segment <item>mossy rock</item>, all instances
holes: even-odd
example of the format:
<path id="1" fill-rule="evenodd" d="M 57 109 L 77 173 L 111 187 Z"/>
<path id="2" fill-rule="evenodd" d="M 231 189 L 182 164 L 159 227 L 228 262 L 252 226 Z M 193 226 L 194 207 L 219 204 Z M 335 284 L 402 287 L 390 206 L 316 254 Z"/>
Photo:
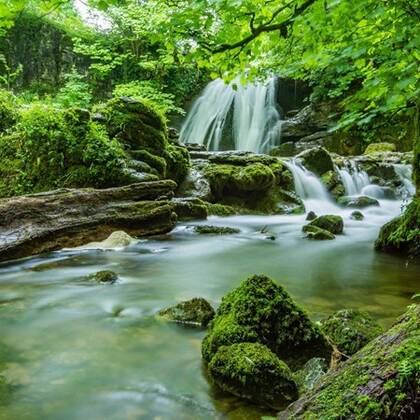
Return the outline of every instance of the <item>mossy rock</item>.
<path id="1" fill-rule="evenodd" d="M 376 206 L 376 207 L 380 206 L 379 201 L 376 199 L 367 196 L 351 197 L 345 196 L 347 197 L 340 197 L 338 200 L 338 204 L 348 208 L 365 208 L 371 206 Z"/>
<path id="2" fill-rule="evenodd" d="M 229 227 L 220 226 L 204 225 L 198 225 L 193 228 L 194 232 L 200 234 L 209 234 L 224 235 L 235 234 L 240 233 L 240 229 Z"/>
<path id="3" fill-rule="evenodd" d="M 321 180 L 322 182 L 330 193 L 330 194 L 336 198 L 343 196 L 345 193 L 345 188 L 338 173 L 333 170 L 331 170 L 326 172 L 321 176 Z"/>
<path id="4" fill-rule="evenodd" d="M 327 230 L 320 228 L 316 226 L 309 225 L 305 225 L 302 229 L 303 232 L 306 233 L 306 237 L 309 239 L 318 240 L 331 240 L 335 239 L 335 235 Z"/>
<path id="5" fill-rule="evenodd" d="M 294 381 L 289 367 L 283 362 L 267 347 L 258 343 L 239 343 L 228 346 L 221 346 L 208 365 L 209 376 L 214 383 L 223 390 L 244 399 L 250 400 L 254 403 L 277 409 L 284 407 L 287 403 L 296 399 L 298 395 L 297 387 Z"/>
<path id="6" fill-rule="evenodd" d="M 343 233 L 343 219 L 341 216 L 333 215 L 322 215 L 311 221 L 308 226 L 314 226 L 325 230 L 333 234 L 339 234 Z"/>
<path id="7" fill-rule="evenodd" d="M 167 165 L 166 177 L 172 179 L 178 183 L 178 186 L 182 182 L 187 175 L 190 164 L 189 155 L 188 150 L 184 147 L 176 145 L 170 144 L 169 143 L 163 156 L 165 157 Z"/>
<path id="8" fill-rule="evenodd" d="M 351 213 L 350 218 L 354 220 L 360 221 L 364 219 L 364 217 L 363 213 L 357 210 L 356 210 Z"/>
<path id="9" fill-rule="evenodd" d="M 255 275 L 245 280 L 235 289 L 223 297 L 215 318 L 210 325 L 209 333 L 204 339 L 202 345 L 202 354 L 205 361 L 210 362 L 220 346 L 243 342 L 258 342 L 267 346 L 291 367 L 296 368 L 301 367 L 309 359 L 313 357 L 323 357 L 329 360 L 331 352 L 331 347 L 317 326 L 312 323 L 306 313 L 298 307 L 284 289 L 267 276 L 261 275 Z"/>
<path id="10" fill-rule="evenodd" d="M 179 304 L 160 310 L 156 315 L 157 318 L 165 321 L 200 327 L 206 327 L 213 318 L 215 314 L 214 310 L 206 300 L 202 298 L 193 298 L 193 299 L 179 303 Z"/>
<path id="11" fill-rule="evenodd" d="M 352 309 L 348 309 L 338 311 L 327 318 L 321 321 L 321 327 L 323 331 L 333 342 L 337 346 L 338 350 L 348 356 L 353 355 L 370 341 L 382 332 L 381 326 L 368 314 L 364 312 Z"/>
<path id="12" fill-rule="evenodd" d="M 391 253 L 402 254 L 408 255 L 416 258 L 420 257 L 420 198 L 415 197 L 411 203 L 407 207 L 402 215 L 392 220 L 383 226 L 375 243 L 375 249 Z"/>
<path id="13" fill-rule="evenodd" d="M 231 206 L 215 203 L 206 203 L 207 208 L 208 212 L 209 215 L 222 216 L 229 216 L 237 214 L 237 209 Z"/>
<path id="14" fill-rule="evenodd" d="M 87 277 L 88 280 L 98 282 L 96 283 L 105 284 L 113 284 L 118 280 L 118 276 L 115 272 L 108 270 L 104 270 L 92 274 Z"/>
<path id="15" fill-rule="evenodd" d="M 297 156 L 302 162 L 305 168 L 317 175 L 321 176 L 322 175 L 329 171 L 334 171 L 334 164 L 330 155 L 327 150 L 321 147 L 318 147 L 306 150 Z"/>
<path id="16" fill-rule="evenodd" d="M 372 143 L 368 145 L 364 152 L 365 155 L 376 153 L 391 152 L 395 152 L 396 150 L 396 145 L 392 143 L 382 142 L 378 142 L 380 143 Z"/>
<path id="17" fill-rule="evenodd" d="M 307 215 L 305 220 L 310 221 L 311 221 L 317 218 L 318 217 L 315 212 L 311 211 L 309 211 Z"/>
<path id="18" fill-rule="evenodd" d="M 133 158 L 138 160 L 143 161 L 156 170 L 159 175 L 166 178 L 167 169 L 167 165 L 166 161 L 163 157 L 155 155 L 151 153 L 146 150 L 133 150 L 129 152 Z"/>
<path id="19" fill-rule="evenodd" d="M 171 202 L 174 207 L 174 211 L 178 217 L 178 221 L 197 220 L 203 220 L 207 219 L 208 213 L 207 204 L 199 198 L 191 197 L 181 198 L 183 197 L 176 197 L 178 198 L 173 198 Z"/>

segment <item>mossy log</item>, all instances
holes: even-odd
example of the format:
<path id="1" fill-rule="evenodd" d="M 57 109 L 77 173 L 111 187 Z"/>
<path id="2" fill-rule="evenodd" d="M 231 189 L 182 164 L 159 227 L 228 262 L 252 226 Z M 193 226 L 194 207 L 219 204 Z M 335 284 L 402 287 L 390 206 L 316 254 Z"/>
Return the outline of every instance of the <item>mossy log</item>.
<path id="1" fill-rule="evenodd" d="M 101 190 L 93 189 L 64 189 L 0 200 L 0 261 L 24 257 L 65 247 L 75 247 L 88 242 L 105 240 L 114 230 L 123 230 L 134 236 L 142 236 L 165 233 L 171 230 L 177 221 L 172 202 L 159 197 L 171 197 L 177 185 L 172 181 L 145 182 L 122 187 Z"/>
<path id="2" fill-rule="evenodd" d="M 335 370 L 329 371 L 315 388 L 290 405 L 286 410 L 279 414 L 279 420 L 292 419 L 361 419 L 365 420 L 374 419 L 418 419 L 420 414 L 420 389 L 419 385 L 420 363 L 420 330 L 419 325 L 420 305 L 413 305 L 408 310 L 390 329 L 373 340 Z"/>

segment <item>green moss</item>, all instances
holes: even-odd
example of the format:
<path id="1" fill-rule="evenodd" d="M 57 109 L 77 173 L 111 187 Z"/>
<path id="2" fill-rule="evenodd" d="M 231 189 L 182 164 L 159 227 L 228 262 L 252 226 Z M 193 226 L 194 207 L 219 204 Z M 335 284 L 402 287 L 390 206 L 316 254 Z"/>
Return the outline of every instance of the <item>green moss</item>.
<path id="1" fill-rule="evenodd" d="M 224 216 L 230 216 L 236 214 L 237 214 L 237 212 L 234 207 L 226 205 L 220 204 L 208 203 L 206 204 L 208 212 L 209 215 Z"/>
<path id="2" fill-rule="evenodd" d="M 325 230 L 333 234 L 341 234 L 343 231 L 343 220 L 341 216 L 331 215 L 322 215 L 311 221 L 308 226 L 314 226 Z M 302 228 L 305 229 L 305 227 Z"/>
<path id="3" fill-rule="evenodd" d="M 372 143 L 368 145 L 364 152 L 365 155 L 372 154 L 372 153 L 389 152 L 395 152 L 396 148 L 395 144 L 391 143 L 382 142 L 380 143 Z"/>
<path id="4" fill-rule="evenodd" d="M 242 398 L 248 399 L 255 403 L 265 405 L 274 408 L 281 408 L 286 402 L 297 398 L 297 387 L 294 381 L 290 370 L 287 365 L 265 346 L 257 343 L 241 343 L 228 346 L 222 346 L 211 360 L 208 369 L 210 378 L 223 390 Z"/>
<path id="5" fill-rule="evenodd" d="M 228 227 L 221 226 L 201 225 L 197 225 L 199 226 L 194 226 L 194 232 L 198 233 L 199 234 L 215 234 L 219 235 L 234 234 L 240 233 L 240 229 Z"/>
<path id="6" fill-rule="evenodd" d="M 305 225 L 302 229 L 303 232 L 306 233 L 308 239 L 319 240 L 331 240 L 335 239 L 335 235 L 330 232 L 324 229 L 320 228 L 316 226 L 309 225 Z"/>
<path id="7" fill-rule="evenodd" d="M 166 177 L 167 165 L 166 161 L 163 157 L 155 155 L 151 153 L 146 150 L 135 150 L 130 152 L 130 154 L 133 158 L 138 160 L 143 161 L 149 165 L 157 171 L 162 177 Z"/>
<path id="8" fill-rule="evenodd" d="M 332 170 L 325 172 L 321 177 L 321 180 L 329 192 L 336 198 L 343 196 L 345 193 L 345 189 L 342 183 L 341 179 L 339 175 L 336 171 Z"/>
<path id="9" fill-rule="evenodd" d="M 5 90 L 0 89 L 0 134 L 4 132 L 12 127 L 16 124 L 19 115 L 18 110 L 18 106 L 16 97 L 11 93 Z"/>
<path id="10" fill-rule="evenodd" d="M 304 166 L 310 171 L 320 176 L 324 174 L 329 171 L 334 171 L 334 165 L 331 157 L 329 153 L 325 149 L 320 147 L 316 147 L 305 151 L 298 155 L 299 159 L 303 162 Z"/>
<path id="11" fill-rule="evenodd" d="M 206 327 L 213 317 L 215 313 L 214 310 L 206 300 L 202 298 L 194 298 L 190 300 L 182 302 L 174 306 L 169 307 L 162 310 L 157 313 L 157 318 L 167 321 L 196 326 Z"/>
<path id="12" fill-rule="evenodd" d="M 190 164 L 189 159 L 189 155 L 188 151 L 185 147 L 169 144 L 164 155 L 166 159 L 167 165 L 167 178 L 172 179 L 178 183 L 178 185 L 183 181 L 187 174 Z"/>
<path id="13" fill-rule="evenodd" d="M 382 329 L 378 323 L 368 314 L 357 310 L 342 310 L 321 321 L 321 327 L 323 331 L 334 343 L 341 352 L 349 356 L 354 354 L 370 341 L 381 333 Z"/>
<path id="14" fill-rule="evenodd" d="M 207 362 L 211 360 L 218 348 L 223 345 L 228 345 L 240 342 L 259 342 L 267 346 L 292 367 L 302 366 L 309 358 L 317 356 L 329 359 L 330 347 L 318 327 L 311 322 L 308 317 L 293 301 L 284 289 L 268 277 L 255 275 L 242 282 L 239 287 L 224 296 L 215 318 L 211 323 L 209 333 L 203 341 L 202 351 L 203 357 Z"/>
<path id="15" fill-rule="evenodd" d="M 375 243 L 375 249 L 383 251 L 397 253 L 401 253 L 417 257 L 420 255 L 420 198 L 416 197 L 407 207 L 402 215 L 392 220 L 383 226 L 380 231 L 379 236 Z"/>

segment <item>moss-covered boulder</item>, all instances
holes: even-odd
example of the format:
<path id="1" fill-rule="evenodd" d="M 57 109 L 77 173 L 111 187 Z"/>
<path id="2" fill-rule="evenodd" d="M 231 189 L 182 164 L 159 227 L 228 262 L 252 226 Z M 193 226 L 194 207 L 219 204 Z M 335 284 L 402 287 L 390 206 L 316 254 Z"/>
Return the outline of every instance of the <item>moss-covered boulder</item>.
<path id="1" fill-rule="evenodd" d="M 356 210 L 351 213 L 350 218 L 354 220 L 360 221 L 364 219 L 364 217 L 363 213 L 357 210 Z"/>
<path id="2" fill-rule="evenodd" d="M 297 156 L 302 162 L 306 169 L 320 176 L 324 174 L 329 171 L 334 171 L 334 164 L 330 155 L 324 148 L 320 147 L 309 149 L 304 151 Z"/>
<path id="3" fill-rule="evenodd" d="M 244 342 L 258 342 L 267 346 L 292 368 L 300 367 L 309 359 L 313 357 L 323 357 L 329 359 L 331 351 L 331 347 L 317 326 L 312 323 L 305 312 L 296 305 L 286 291 L 267 276 L 261 275 L 254 275 L 241 283 L 236 289 L 225 295 L 219 307 L 215 318 L 210 325 L 209 333 L 204 339 L 202 345 L 202 354 L 205 361 L 210 362 L 217 351 L 221 346 Z"/>
<path id="4" fill-rule="evenodd" d="M 409 255 L 416 258 L 420 257 L 420 198 L 416 197 L 407 207 L 402 215 L 392 220 L 383 226 L 375 243 L 375 249 L 386 252 Z"/>
<path id="5" fill-rule="evenodd" d="M 287 365 L 283 362 L 267 347 L 258 343 L 239 343 L 220 347 L 208 365 L 209 376 L 215 384 L 223 390 L 242 398 L 250 400 L 254 403 L 277 409 L 284 407 L 287 403 L 296 399 L 298 395 L 297 388 L 290 370 Z"/>
<path id="6" fill-rule="evenodd" d="M 325 230 L 333 234 L 339 234 L 343 233 L 343 227 L 344 225 L 342 216 L 332 215 L 322 215 L 311 221 L 308 226 L 314 226 Z"/>
<path id="7" fill-rule="evenodd" d="M 87 280 L 94 281 L 101 284 L 114 284 L 118 279 L 118 275 L 114 272 L 110 270 L 104 270 L 97 272 L 87 276 Z"/>
<path id="8" fill-rule="evenodd" d="M 343 196 L 345 193 L 345 188 L 339 175 L 336 171 L 332 170 L 330 170 L 326 172 L 320 177 L 322 182 L 333 197 L 337 198 Z"/>
<path id="9" fill-rule="evenodd" d="M 337 369 L 331 370 L 324 375 L 314 389 L 302 395 L 300 399 L 292 404 L 278 416 L 278 420 L 331 419 L 356 419 L 365 420 L 388 419 L 417 419 L 419 414 L 418 392 L 419 386 L 418 382 L 420 353 L 419 341 L 420 337 L 420 305 L 412 305 L 404 315 L 387 331 L 371 341 L 348 360 L 340 364 Z"/>
<path id="10" fill-rule="evenodd" d="M 338 203 L 343 206 L 349 208 L 365 208 L 371 206 L 376 206 L 376 207 L 380 206 L 379 202 L 377 199 L 370 197 L 366 196 L 352 197 L 347 196 L 345 197 L 341 197 L 338 199 Z"/>
<path id="11" fill-rule="evenodd" d="M 372 143 L 367 146 L 364 152 L 365 156 L 373 153 L 394 152 L 396 151 L 396 145 L 392 143 L 382 142 L 378 143 Z"/>
<path id="12" fill-rule="evenodd" d="M 209 234 L 224 235 L 235 234 L 240 233 L 240 229 L 236 228 L 220 226 L 204 225 L 197 225 L 199 226 L 194 226 L 193 231 L 199 234 Z"/>
<path id="13" fill-rule="evenodd" d="M 179 303 L 179 304 L 160 310 L 156 315 L 157 318 L 165 321 L 199 327 L 206 327 L 213 318 L 215 314 L 214 310 L 206 300 L 202 298 L 193 298 L 193 299 Z"/>
<path id="14" fill-rule="evenodd" d="M 382 332 L 381 326 L 368 314 L 362 311 L 345 309 L 337 312 L 325 319 L 321 321 L 321 327 L 323 331 L 332 341 L 337 347 L 339 351 L 349 356 L 354 354 L 370 341 Z"/>
<path id="15" fill-rule="evenodd" d="M 304 225 L 302 229 L 308 239 L 319 240 L 331 240 L 335 239 L 335 235 L 327 230 L 311 225 Z"/>

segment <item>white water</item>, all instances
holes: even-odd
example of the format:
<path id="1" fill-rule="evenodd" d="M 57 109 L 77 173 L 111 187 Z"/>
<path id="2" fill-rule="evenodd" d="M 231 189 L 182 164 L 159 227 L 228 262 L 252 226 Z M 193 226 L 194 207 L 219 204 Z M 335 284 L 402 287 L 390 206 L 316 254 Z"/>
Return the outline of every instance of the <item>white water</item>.
<path id="1" fill-rule="evenodd" d="M 415 194 L 415 189 L 414 185 L 412 181 L 412 166 L 408 164 L 395 164 L 394 166 L 395 172 L 400 179 L 403 185 L 402 191 L 401 192 L 404 199 L 407 199 Z"/>
<path id="2" fill-rule="evenodd" d="M 342 168 L 337 168 L 338 171 L 345 189 L 346 195 L 351 196 L 358 195 L 362 194 L 363 189 L 373 184 L 371 184 L 368 174 L 364 171 L 358 168 L 358 167 L 354 161 L 348 161 L 346 167 Z"/>
<path id="3" fill-rule="evenodd" d="M 279 141 L 281 130 L 281 120 L 276 104 L 276 78 L 272 78 L 266 83 L 255 82 L 243 86 L 238 79 L 226 85 L 223 80 L 217 79 L 210 83 L 204 90 L 201 96 L 197 99 L 188 115 L 180 133 L 180 142 L 185 143 L 196 143 L 205 145 L 209 150 L 221 150 L 223 136 L 231 123 L 230 134 L 234 149 L 255 152 L 264 152 L 274 145 Z"/>

